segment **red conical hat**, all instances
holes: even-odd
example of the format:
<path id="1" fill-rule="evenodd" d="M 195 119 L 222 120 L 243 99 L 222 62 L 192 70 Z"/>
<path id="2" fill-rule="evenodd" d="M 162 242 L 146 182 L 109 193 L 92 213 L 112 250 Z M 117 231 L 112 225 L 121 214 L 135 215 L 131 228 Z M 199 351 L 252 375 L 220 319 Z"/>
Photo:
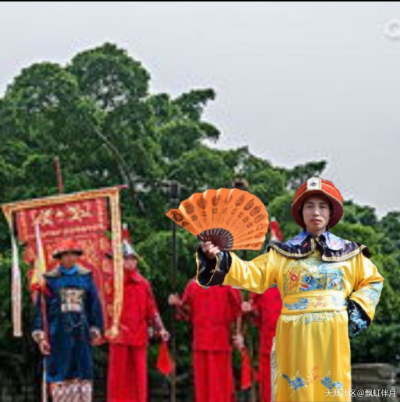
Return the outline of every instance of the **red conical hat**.
<path id="1" fill-rule="evenodd" d="M 83 254 L 83 250 L 82 249 L 74 240 L 70 239 L 62 239 L 57 245 L 54 251 L 53 252 L 53 258 L 57 259 L 61 258 L 62 254 L 69 252 L 76 253 L 74 254 L 80 255 L 79 256 Z"/>

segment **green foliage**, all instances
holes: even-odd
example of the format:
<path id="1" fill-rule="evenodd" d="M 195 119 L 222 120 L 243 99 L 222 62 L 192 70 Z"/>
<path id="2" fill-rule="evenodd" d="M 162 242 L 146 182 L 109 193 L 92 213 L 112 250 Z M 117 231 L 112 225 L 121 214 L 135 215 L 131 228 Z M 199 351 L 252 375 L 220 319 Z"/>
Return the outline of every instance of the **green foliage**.
<path id="1" fill-rule="evenodd" d="M 297 166 L 291 169 L 286 170 L 287 183 L 289 189 L 295 190 L 303 183 L 309 178 L 313 176 L 320 176 L 324 170 L 326 166 L 326 161 L 318 161 L 314 162 L 309 162 L 303 165 Z"/>
<path id="2" fill-rule="evenodd" d="M 267 205 L 267 209 L 270 216 L 274 218 L 279 222 L 282 232 L 287 240 L 295 236 L 301 230 L 297 224 L 292 217 L 291 212 L 291 206 L 294 193 L 292 192 L 287 192 L 283 194 L 276 197 L 272 202 Z"/>

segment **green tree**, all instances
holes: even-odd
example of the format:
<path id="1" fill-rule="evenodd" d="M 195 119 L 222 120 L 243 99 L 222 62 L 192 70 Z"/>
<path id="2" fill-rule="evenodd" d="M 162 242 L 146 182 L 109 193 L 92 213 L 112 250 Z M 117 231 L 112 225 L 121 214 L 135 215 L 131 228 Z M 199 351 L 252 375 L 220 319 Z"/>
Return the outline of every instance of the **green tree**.
<path id="1" fill-rule="evenodd" d="M 315 161 L 309 162 L 303 165 L 296 166 L 293 168 L 284 170 L 286 174 L 288 188 L 292 190 L 296 190 L 299 186 L 313 176 L 320 176 L 324 170 L 326 166 L 326 161 Z"/>

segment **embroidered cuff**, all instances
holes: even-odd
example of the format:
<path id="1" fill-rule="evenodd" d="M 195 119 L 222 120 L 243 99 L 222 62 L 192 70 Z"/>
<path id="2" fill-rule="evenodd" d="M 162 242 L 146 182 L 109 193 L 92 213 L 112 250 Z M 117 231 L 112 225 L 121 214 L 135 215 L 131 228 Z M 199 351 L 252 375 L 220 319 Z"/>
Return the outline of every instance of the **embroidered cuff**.
<path id="1" fill-rule="evenodd" d="M 359 305 L 354 301 L 348 298 L 347 303 L 347 308 L 349 319 L 349 338 L 352 339 L 356 336 L 365 331 L 371 323 L 371 319 L 369 317 Z"/>
<path id="2" fill-rule="evenodd" d="M 230 268 L 232 261 L 230 253 L 226 251 L 222 251 L 218 253 L 215 260 L 211 260 L 207 258 L 200 247 L 199 247 L 196 254 L 197 270 L 196 280 L 199 285 L 206 288 L 210 286 L 221 285 L 224 281 L 224 279 Z"/>

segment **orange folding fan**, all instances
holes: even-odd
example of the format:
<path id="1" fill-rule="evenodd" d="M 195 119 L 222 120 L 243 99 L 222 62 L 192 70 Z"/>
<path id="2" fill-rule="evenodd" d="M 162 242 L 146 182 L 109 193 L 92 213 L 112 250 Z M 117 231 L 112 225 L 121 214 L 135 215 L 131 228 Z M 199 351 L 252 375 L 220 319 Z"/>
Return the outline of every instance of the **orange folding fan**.
<path id="1" fill-rule="evenodd" d="M 178 209 L 171 209 L 166 214 L 169 218 L 194 235 L 202 242 L 210 241 L 216 246 L 225 251 L 240 249 L 260 250 L 263 245 L 269 222 L 267 210 L 261 201 L 255 196 L 245 191 L 237 189 L 224 189 L 208 190 L 203 193 L 196 193 L 181 203 Z"/>

